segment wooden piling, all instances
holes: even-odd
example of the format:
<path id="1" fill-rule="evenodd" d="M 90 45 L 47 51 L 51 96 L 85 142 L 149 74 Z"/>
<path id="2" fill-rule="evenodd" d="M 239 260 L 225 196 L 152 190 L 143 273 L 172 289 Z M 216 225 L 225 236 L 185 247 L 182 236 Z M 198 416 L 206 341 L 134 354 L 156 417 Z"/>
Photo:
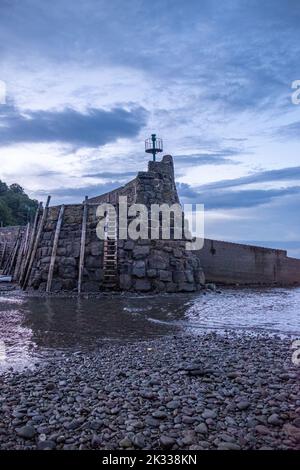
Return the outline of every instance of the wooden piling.
<path id="1" fill-rule="evenodd" d="M 41 236 L 43 231 L 44 225 L 48 213 L 49 203 L 50 205 L 51 196 L 48 196 L 46 204 L 38 227 L 37 234 L 35 238 L 33 248 L 31 253 L 30 256 L 28 267 L 26 271 L 25 278 L 22 286 L 24 290 L 27 287 L 30 277 L 33 264 L 36 254 Z"/>
<path id="2" fill-rule="evenodd" d="M 19 252 L 21 241 L 21 231 L 19 230 L 16 242 L 14 248 L 9 266 L 8 273 L 6 273 L 12 276 L 15 265 L 16 260 Z"/>
<path id="3" fill-rule="evenodd" d="M 4 274 L 10 275 L 12 271 L 18 251 L 20 239 L 20 229 L 19 229 L 17 237 L 13 246 L 13 248 L 5 265 L 4 270 Z"/>
<path id="4" fill-rule="evenodd" d="M 5 257 L 7 244 L 6 240 L 3 245 L 2 254 L 1 253 L 0 269 L 2 269 L 3 264 Z"/>
<path id="5" fill-rule="evenodd" d="M 82 226 L 81 239 L 80 256 L 79 265 L 78 286 L 78 291 L 79 295 L 81 293 L 82 285 L 82 280 L 84 265 L 85 250 L 86 238 L 86 228 L 87 224 L 88 208 L 88 198 L 86 195 L 85 200 L 83 204 L 83 211 Z"/>
<path id="6" fill-rule="evenodd" d="M 63 220 L 64 210 L 64 205 L 62 205 L 60 209 L 60 210 L 56 227 L 53 245 L 50 263 L 49 268 L 47 283 L 46 290 L 47 293 L 51 292 L 51 288 L 52 282 L 55 263 L 58 244 L 59 238 L 60 233 Z"/>
<path id="7" fill-rule="evenodd" d="M 19 280 L 21 286 L 23 286 L 28 267 L 33 247 L 37 229 L 39 217 L 43 207 L 42 206 L 42 202 L 40 202 L 38 207 L 36 211 L 34 220 L 28 243 L 28 246 L 26 251 L 25 256 L 22 262 L 21 267 L 20 279 Z"/>
<path id="8" fill-rule="evenodd" d="M 20 246 L 20 249 L 18 250 L 18 254 L 15 268 L 13 278 L 15 280 L 19 280 L 20 272 L 22 261 L 22 260 L 25 256 L 25 251 L 30 230 L 30 223 L 28 223 L 25 231 L 22 235 Z"/>

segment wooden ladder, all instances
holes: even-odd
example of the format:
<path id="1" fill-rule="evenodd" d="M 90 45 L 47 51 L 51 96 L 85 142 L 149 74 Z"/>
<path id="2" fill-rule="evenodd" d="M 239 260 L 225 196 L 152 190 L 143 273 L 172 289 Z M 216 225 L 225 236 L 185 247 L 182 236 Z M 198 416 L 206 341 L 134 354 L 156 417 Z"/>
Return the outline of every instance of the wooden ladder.
<path id="1" fill-rule="evenodd" d="M 118 276 L 117 253 L 118 249 L 117 242 L 117 218 L 116 209 L 111 209 L 107 211 L 106 220 L 106 226 L 104 243 L 103 266 L 103 282 L 102 286 L 104 290 L 108 289 L 112 290 L 118 288 Z"/>

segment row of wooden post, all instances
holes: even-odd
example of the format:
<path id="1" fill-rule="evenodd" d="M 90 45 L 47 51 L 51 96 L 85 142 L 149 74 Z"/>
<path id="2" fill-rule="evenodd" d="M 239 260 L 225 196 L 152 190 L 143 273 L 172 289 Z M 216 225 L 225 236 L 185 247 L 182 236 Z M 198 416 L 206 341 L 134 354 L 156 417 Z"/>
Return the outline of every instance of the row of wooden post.
<path id="1" fill-rule="evenodd" d="M 16 281 L 19 282 L 20 286 L 24 289 L 28 286 L 34 262 L 44 228 L 48 213 L 51 196 L 48 196 L 44 210 L 41 202 L 38 206 L 32 226 L 28 223 L 24 232 L 19 231 L 17 238 L 11 253 L 6 262 L 4 269 L 4 274 L 11 274 Z M 47 279 L 46 292 L 50 293 L 52 284 L 59 239 L 65 211 L 65 207 L 63 204 L 60 208 L 56 225 Z M 86 196 L 83 205 L 83 210 L 81 232 L 80 252 L 78 278 L 78 293 L 82 292 L 82 282 L 84 267 L 85 252 L 87 228 L 88 210 L 88 197 Z"/>
<path id="2" fill-rule="evenodd" d="M 79 294 L 82 290 L 82 282 L 84 266 L 85 251 L 86 241 L 86 232 L 88 212 L 88 198 L 86 195 L 83 205 L 83 211 L 81 232 L 80 253 L 79 265 L 78 278 L 78 286 L 77 288 Z M 59 212 L 54 238 L 49 268 L 47 282 L 46 291 L 47 293 L 51 292 L 52 283 L 57 251 L 60 233 L 63 222 L 65 207 L 66 206 L 62 205 Z"/>

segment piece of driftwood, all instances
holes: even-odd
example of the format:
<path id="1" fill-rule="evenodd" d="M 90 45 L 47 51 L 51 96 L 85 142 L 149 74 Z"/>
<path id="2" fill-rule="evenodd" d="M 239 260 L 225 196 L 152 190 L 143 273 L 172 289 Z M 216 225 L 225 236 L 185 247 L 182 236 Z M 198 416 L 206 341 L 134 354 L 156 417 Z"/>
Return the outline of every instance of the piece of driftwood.
<path id="1" fill-rule="evenodd" d="M 64 212 L 64 205 L 62 205 L 60 209 L 57 223 L 55 232 L 53 245 L 50 263 L 49 267 L 47 283 L 46 290 L 47 293 L 51 292 L 51 288 L 52 282 L 55 263 L 58 244 L 59 238 L 60 233 L 63 220 Z"/>
<path id="2" fill-rule="evenodd" d="M 38 226 L 37 233 L 36 237 L 35 238 L 33 247 L 32 251 L 30 255 L 30 258 L 23 285 L 22 286 L 25 290 L 27 286 L 29 281 L 33 264 L 36 254 L 40 240 L 43 230 L 44 224 L 48 213 L 49 203 L 50 205 L 51 196 L 48 196 L 46 204 L 40 221 Z"/>
<path id="3" fill-rule="evenodd" d="M 81 237 L 80 256 L 79 264 L 78 285 L 78 293 L 81 293 L 82 287 L 82 280 L 84 265 L 85 250 L 86 238 L 87 214 L 88 216 L 88 198 L 86 195 L 85 200 L 83 204 L 83 208 L 82 227 Z"/>

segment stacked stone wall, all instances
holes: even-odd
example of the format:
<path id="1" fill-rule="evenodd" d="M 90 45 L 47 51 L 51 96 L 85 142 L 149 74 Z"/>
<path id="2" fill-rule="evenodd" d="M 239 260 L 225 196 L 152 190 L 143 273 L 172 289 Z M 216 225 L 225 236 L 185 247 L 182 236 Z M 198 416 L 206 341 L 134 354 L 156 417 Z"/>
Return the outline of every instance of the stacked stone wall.
<path id="1" fill-rule="evenodd" d="M 19 233 L 23 234 L 25 231 L 25 227 L 21 226 L 9 226 L 7 227 L 0 227 L 0 252 L 1 254 L 3 249 L 4 251 L 4 246 L 6 246 L 3 260 L 1 256 L 0 254 L 0 259 L 1 267 L 3 267 L 10 256 L 14 247 L 19 234 Z"/>
<path id="2" fill-rule="evenodd" d="M 179 240 L 133 240 L 129 239 L 117 241 L 117 259 L 118 289 L 140 292 L 152 291 L 165 292 L 191 292 L 201 288 L 204 282 L 204 277 L 198 257 L 192 253 L 185 250 L 185 241 Z M 118 196 L 127 196 L 128 205 L 135 203 L 142 203 L 149 207 L 152 203 L 159 204 L 165 203 L 171 205 L 179 202 L 174 179 L 174 172 L 172 156 L 164 156 L 161 162 L 149 162 L 148 172 L 139 172 L 137 177 L 126 185 L 111 192 L 88 200 L 88 209 L 82 291 L 96 292 L 103 289 L 103 259 L 104 241 L 97 238 L 96 228 L 99 221 L 96 214 L 98 205 L 105 202 L 113 204 L 118 212 Z M 83 204 L 66 206 L 58 243 L 52 282 L 52 291 L 71 290 L 77 290 L 78 281 L 83 211 Z M 36 255 L 30 280 L 29 287 L 45 291 L 47 281 L 56 226 L 60 209 L 59 206 L 49 208 L 47 217 Z"/>

